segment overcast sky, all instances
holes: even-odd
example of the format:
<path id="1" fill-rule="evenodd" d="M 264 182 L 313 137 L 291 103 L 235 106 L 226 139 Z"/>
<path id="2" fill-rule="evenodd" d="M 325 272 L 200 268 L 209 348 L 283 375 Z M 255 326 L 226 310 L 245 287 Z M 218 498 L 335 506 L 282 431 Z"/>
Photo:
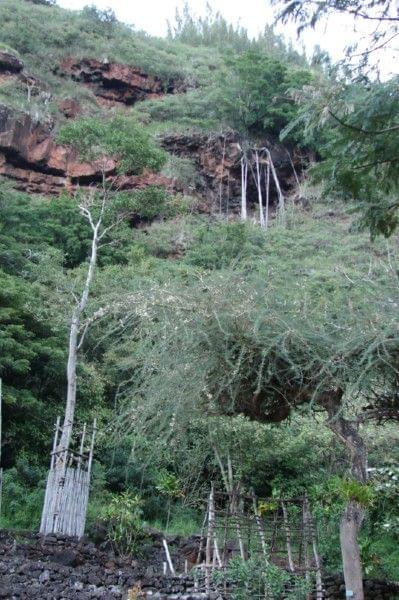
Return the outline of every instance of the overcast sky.
<path id="1" fill-rule="evenodd" d="M 80 9 L 87 4 L 94 4 L 101 9 L 112 8 L 120 21 L 132 24 L 138 29 L 142 29 L 153 35 L 164 36 L 167 30 L 167 20 L 174 21 L 176 7 L 182 8 L 185 0 L 58 0 L 58 4 L 65 8 Z M 297 40 L 294 25 L 278 26 L 278 31 L 294 41 L 296 45 L 300 45 L 306 39 L 306 52 L 311 55 L 314 45 L 318 44 L 323 48 L 328 51 L 334 60 L 342 59 L 345 46 L 353 42 L 355 36 L 353 22 L 351 18 L 343 15 L 336 15 L 315 31 L 307 30 L 300 40 Z M 274 17 L 274 13 L 268 0 L 209 0 L 214 12 L 219 11 L 229 22 L 242 24 L 254 36 L 261 32 L 266 24 L 272 24 Z M 206 0 L 188 0 L 194 14 L 200 15 L 205 13 Z M 384 70 L 389 69 L 386 64 Z"/>

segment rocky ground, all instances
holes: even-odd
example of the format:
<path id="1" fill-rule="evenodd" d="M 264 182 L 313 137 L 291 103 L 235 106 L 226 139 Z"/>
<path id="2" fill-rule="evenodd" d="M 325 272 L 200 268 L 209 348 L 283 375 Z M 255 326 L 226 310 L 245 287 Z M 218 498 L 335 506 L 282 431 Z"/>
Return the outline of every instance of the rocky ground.
<path id="1" fill-rule="evenodd" d="M 163 575 L 165 556 L 160 533 L 150 533 L 140 546 L 140 555 L 127 558 L 118 557 L 106 543 L 96 544 L 84 538 L 80 541 L 59 535 L 42 536 L 32 533 L 13 534 L 6 531 L 0 531 L 0 599 L 17 600 L 65 600 L 69 599 L 84 600 L 98 599 L 115 600 L 138 600 L 142 598 L 157 600 L 223 600 L 217 592 L 209 596 L 197 591 L 193 577 L 184 573 L 185 564 L 192 566 L 195 560 L 198 540 L 195 536 L 187 540 L 176 536 L 167 539 L 177 576 Z M 393 600 L 399 598 L 399 584 L 389 584 L 383 581 L 367 580 L 365 584 L 366 600 Z M 345 588 L 341 575 L 324 577 L 325 599 L 336 600 L 345 598 Z"/>
<path id="2" fill-rule="evenodd" d="M 157 592 L 165 594 L 186 594 L 193 589 L 193 580 L 189 577 L 163 577 L 163 563 L 165 559 L 160 536 L 154 533 L 143 546 L 145 552 L 140 556 L 129 558 L 117 557 L 105 543 L 98 547 L 86 539 L 76 540 L 57 535 L 43 537 L 38 534 L 27 533 L 15 535 L 5 532 L 0 532 L 0 598 L 13 600 L 32 599 L 51 600 L 72 599 L 87 600 L 96 598 L 115 599 L 127 598 L 129 590 L 133 589 L 132 598 L 138 597 L 139 590 L 151 597 L 162 597 Z M 183 556 L 190 554 L 190 544 L 177 537 L 169 539 L 171 553 L 177 569 L 185 570 L 182 566 Z"/>

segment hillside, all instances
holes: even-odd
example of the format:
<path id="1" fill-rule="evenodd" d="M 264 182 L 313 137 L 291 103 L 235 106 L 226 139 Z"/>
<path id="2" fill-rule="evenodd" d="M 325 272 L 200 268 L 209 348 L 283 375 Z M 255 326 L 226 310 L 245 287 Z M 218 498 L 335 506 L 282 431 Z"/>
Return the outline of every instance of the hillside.
<path id="1" fill-rule="evenodd" d="M 98 559 L 106 564 L 105 550 L 121 554 L 102 585 L 112 589 L 117 561 L 131 577 L 148 579 L 146 553 L 153 539 L 159 569 L 162 531 L 173 546 L 186 543 L 172 536 L 199 536 L 208 498 L 208 539 L 211 483 L 216 488 L 216 514 L 226 493 L 232 513 L 256 493 L 254 520 L 281 521 L 282 552 L 271 545 L 267 574 L 276 598 L 309 598 L 309 572 L 339 579 L 359 545 L 368 592 L 355 600 L 372 597 L 374 580 L 398 581 L 398 532 L 398 303 L 395 175 L 396 81 L 342 79 L 327 57 L 308 59 L 277 36 L 270 24 L 256 41 L 217 14 L 196 21 L 186 9 L 163 40 L 118 22 L 112 12 L 89 7 L 75 13 L 43 0 L 1 0 L 0 11 L 0 367 L 2 386 L 1 464 L 3 471 L 0 523 L 4 529 L 39 531 L 56 418 L 64 423 L 53 447 L 52 466 L 66 453 L 64 468 L 81 468 L 93 418 L 97 423 L 86 532 L 103 543 Z M 213 568 L 229 554 L 225 572 L 235 586 L 228 597 L 238 599 L 266 592 L 262 564 L 243 548 L 238 526 L 231 525 L 221 560 L 213 548 Z M 322 566 L 307 557 L 306 505 L 310 501 Z M 347 555 L 344 548 L 343 513 L 357 527 Z M 67 552 L 82 553 L 96 576 L 95 550 L 67 545 Z M 286 502 L 293 522 L 303 515 L 300 536 L 294 526 L 288 548 Z M 27 560 L 37 560 L 36 542 L 28 541 Z M 85 578 L 84 566 L 67 564 Z M 324 91 L 330 102 L 330 121 L 326 115 Z M 131 553 L 142 563 L 129 567 Z"/>

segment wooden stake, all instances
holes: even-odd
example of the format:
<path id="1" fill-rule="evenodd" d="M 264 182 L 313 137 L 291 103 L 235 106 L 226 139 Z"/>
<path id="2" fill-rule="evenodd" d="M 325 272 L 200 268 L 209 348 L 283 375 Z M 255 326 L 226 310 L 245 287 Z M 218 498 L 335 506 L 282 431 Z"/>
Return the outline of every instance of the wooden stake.
<path id="1" fill-rule="evenodd" d="M 303 502 L 303 514 L 302 518 L 303 524 L 302 522 L 303 528 L 303 549 L 305 572 L 305 578 L 308 588 L 310 585 L 310 566 L 308 545 L 309 543 L 309 527 L 307 515 L 306 504 L 306 496 Z M 309 594 L 309 599 L 311 596 Z"/>
<path id="2" fill-rule="evenodd" d="M 316 600 L 323 600 L 323 590 L 321 568 L 321 560 L 318 551 L 317 545 L 316 534 L 313 519 L 309 507 L 309 503 L 306 495 L 305 498 L 305 507 L 312 543 L 313 552 L 316 568 Z"/>
<path id="3" fill-rule="evenodd" d="M 288 559 L 289 567 L 290 571 L 294 573 L 295 569 L 292 552 L 291 539 L 291 535 L 289 525 L 287 509 L 284 501 L 280 501 L 282 507 L 284 524 L 286 539 L 286 543 Z"/>
<path id="4" fill-rule="evenodd" d="M 163 544 L 165 551 L 166 556 L 169 569 L 172 575 L 176 575 L 175 571 L 171 558 L 167 542 L 165 538 L 163 538 Z"/>
<path id="5" fill-rule="evenodd" d="M 203 549 L 204 541 L 204 535 L 206 524 L 208 519 L 208 515 L 209 505 L 208 503 L 203 522 L 201 529 L 199 547 L 196 562 L 197 566 L 200 562 Z"/>
<path id="6" fill-rule="evenodd" d="M 206 551 L 205 574 L 205 579 L 206 593 L 210 593 L 210 574 L 209 570 L 211 566 L 211 551 L 213 543 L 214 517 L 214 486 L 212 482 L 209 498 L 208 507 L 208 527 L 207 534 Z"/>
<path id="7" fill-rule="evenodd" d="M 261 519 L 258 513 L 257 505 L 256 496 L 253 490 L 251 492 L 254 513 L 255 517 L 255 521 L 257 526 L 258 531 L 261 542 L 262 552 L 267 562 L 267 549 L 266 544 L 265 535 L 262 524 Z"/>
<path id="8" fill-rule="evenodd" d="M 242 537 L 240 521 L 241 507 L 239 504 L 238 497 L 235 505 L 236 507 L 235 515 L 236 519 L 236 529 L 239 546 L 241 558 L 244 562 L 246 559 L 246 555 L 245 548 Z"/>

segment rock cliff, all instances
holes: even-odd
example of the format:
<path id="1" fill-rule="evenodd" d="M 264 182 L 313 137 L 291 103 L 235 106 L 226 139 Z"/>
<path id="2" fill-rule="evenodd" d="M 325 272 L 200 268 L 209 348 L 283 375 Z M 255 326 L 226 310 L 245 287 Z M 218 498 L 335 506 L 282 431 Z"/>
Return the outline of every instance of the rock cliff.
<path id="1" fill-rule="evenodd" d="M 72 57 L 68 57 L 55 69 L 55 73 L 63 77 L 70 77 L 74 80 L 83 84 L 92 90 L 100 104 L 111 105 L 120 104 L 131 105 L 140 100 L 151 98 L 158 98 L 167 93 L 173 93 L 176 89 L 176 84 L 165 84 L 160 78 L 149 75 L 134 67 L 128 65 L 90 58 L 76 59 Z"/>
<path id="2" fill-rule="evenodd" d="M 77 185 L 83 186 L 101 180 L 103 170 L 108 178 L 114 178 L 121 189 L 130 189 L 141 188 L 147 185 L 163 185 L 170 189 L 172 183 L 170 179 L 148 171 L 138 176 L 120 176 L 116 174 L 117 163 L 112 157 L 104 161 L 90 162 L 81 162 L 73 149 L 56 143 L 51 126 L 35 122 L 28 114 L 16 111 L 4 105 L 0 105 L 0 174 L 14 180 L 16 188 L 31 193 L 39 193 L 47 195 L 55 195 L 65 189 L 72 190 Z"/>

